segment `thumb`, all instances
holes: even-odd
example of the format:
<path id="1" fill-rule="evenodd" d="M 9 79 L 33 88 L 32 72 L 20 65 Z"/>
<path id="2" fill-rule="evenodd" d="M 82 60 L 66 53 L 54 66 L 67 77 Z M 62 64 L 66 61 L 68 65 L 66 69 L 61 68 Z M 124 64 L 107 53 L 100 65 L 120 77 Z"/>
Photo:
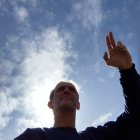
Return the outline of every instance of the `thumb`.
<path id="1" fill-rule="evenodd" d="M 108 56 L 107 52 L 105 52 L 103 58 L 105 61 L 108 66 L 109 64 L 109 62 L 110 60 Z"/>

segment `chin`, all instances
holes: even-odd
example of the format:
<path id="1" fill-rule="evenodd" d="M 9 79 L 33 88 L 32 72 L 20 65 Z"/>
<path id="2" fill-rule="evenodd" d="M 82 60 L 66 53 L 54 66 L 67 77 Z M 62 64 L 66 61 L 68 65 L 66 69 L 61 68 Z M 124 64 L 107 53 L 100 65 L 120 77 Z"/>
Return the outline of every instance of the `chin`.
<path id="1" fill-rule="evenodd" d="M 68 104 L 61 104 L 60 108 L 62 112 L 63 111 L 67 112 L 70 111 L 75 111 L 76 109 L 74 105 L 70 104 L 66 103 Z"/>

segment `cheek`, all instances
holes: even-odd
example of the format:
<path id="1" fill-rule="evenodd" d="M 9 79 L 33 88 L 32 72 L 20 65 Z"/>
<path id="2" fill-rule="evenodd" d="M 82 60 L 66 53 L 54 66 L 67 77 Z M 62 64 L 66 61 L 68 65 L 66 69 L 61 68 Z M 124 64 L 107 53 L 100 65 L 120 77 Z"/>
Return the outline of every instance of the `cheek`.
<path id="1" fill-rule="evenodd" d="M 79 101 L 79 97 L 80 96 L 76 95 L 74 97 L 76 101 Z"/>
<path id="2" fill-rule="evenodd" d="M 75 104 L 79 103 L 79 97 L 75 96 L 77 97 L 73 97 L 73 102 L 74 100 Z"/>
<path id="3" fill-rule="evenodd" d="M 55 106 L 59 105 L 60 99 L 59 100 L 60 97 L 56 95 L 56 97 L 55 95 L 52 102 L 53 106 Z"/>

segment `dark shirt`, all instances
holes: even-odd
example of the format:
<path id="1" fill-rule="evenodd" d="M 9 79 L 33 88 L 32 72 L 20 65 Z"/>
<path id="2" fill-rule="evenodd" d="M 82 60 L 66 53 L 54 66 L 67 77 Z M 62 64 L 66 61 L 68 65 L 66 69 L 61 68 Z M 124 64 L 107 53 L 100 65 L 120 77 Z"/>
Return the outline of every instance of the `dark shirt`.
<path id="1" fill-rule="evenodd" d="M 125 70 L 120 70 L 120 74 L 121 78 L 120 77 L 120 82 L 122 86 L 125 100 L 125 111 L 118 117 L 116 121 L 107 122 L 107 123 L 102 126 L 98 126 L 97 128 L 93 127 L 87 127 L 84 131 L 80 132 L 79 132 L 74 128 L 33 128 L 29 128 L 14 140 L 137 140 L 135 139 L 140 140 L 140 77 L 137 72 L 135 68 L 135 67 L 134 63 L 131 69 Z"/>

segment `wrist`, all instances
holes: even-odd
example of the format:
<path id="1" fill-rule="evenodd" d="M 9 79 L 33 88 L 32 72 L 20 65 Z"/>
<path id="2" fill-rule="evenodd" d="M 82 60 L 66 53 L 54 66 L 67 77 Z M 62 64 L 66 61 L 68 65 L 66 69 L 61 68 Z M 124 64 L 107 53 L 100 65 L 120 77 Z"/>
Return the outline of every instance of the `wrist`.
<path id="1" fill-rule="evenodd" d="M 122 71 L 123 70 L 127 70 L 131 68 L 133 64 L 134 63 L 130 63 L 130 64 L 119 67 L 121 68 L 118 69 Z"/>

